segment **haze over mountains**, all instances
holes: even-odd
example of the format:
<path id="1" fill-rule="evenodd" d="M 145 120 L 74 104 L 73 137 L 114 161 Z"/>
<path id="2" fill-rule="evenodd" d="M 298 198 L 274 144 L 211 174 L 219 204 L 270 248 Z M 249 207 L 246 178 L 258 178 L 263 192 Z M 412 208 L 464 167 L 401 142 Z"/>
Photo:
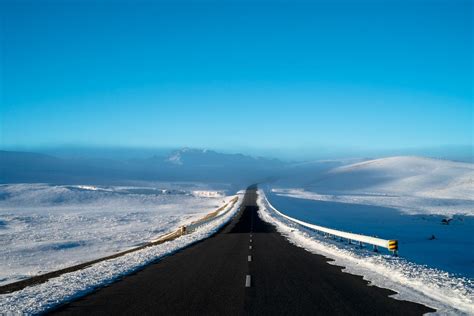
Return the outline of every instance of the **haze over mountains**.
<path id="1" fill-rule="evenodd" d="M 67 156 L 59 157 L 52 155 L 28 152 L 0 151 L 0 183 L 34 182 L 72 184 L 125 184 L 138 181 L 184 181 L 232 183 L 236 185 L 246 185 L 259 182 L 271 183 L 275 185 L 304 187 L 316 192 L 333 192 L 366 191 L 386 193 L 393 193 L 405 191 L 416 192 L 425 196 L 436 194 L 439 198 L 462 198 L 471 193 L 474 175 L 473 164 L 436 159 L 406 156 L 375 159 L 366 159 L 323 160 L 310 162 L 287 162 L 279 160 L 238 154 L 229 154 L 203 149 L 182 148 L 167 153 L 163 152 L 145 157 L 121 159 L 111 158 Z"/>
<path id="2" fill-rule="evenodd" d="M 26 152 L 0 151 L 0 181 L 4 183 L 15 182 L 81 183 L 117 183 L 127 181 L 174 181 L 231 182 L 235 183 L 257 181 L 262 181 L 284 169 L 288 164 L 275 159 L 256 158 L 240 154 L 224 154 L 209 150 L 183 148 L 165 156 L 156 155 L 145 158 L 126 159 L 82 158 L 61 158 L 50 155 Z"/>

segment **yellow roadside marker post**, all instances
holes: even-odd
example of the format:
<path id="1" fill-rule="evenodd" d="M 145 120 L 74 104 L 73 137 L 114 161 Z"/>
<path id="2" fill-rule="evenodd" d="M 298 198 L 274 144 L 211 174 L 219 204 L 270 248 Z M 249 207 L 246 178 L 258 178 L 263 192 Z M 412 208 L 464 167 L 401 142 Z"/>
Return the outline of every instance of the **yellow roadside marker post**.
<path id="1" fill-rule="evenodd" d="M 392 250 L 393 255 L 397 256 L 398 254 L 398 241 L 396 240 L 389 240 L 388 244 L 388 248 L 391 252 Z"/>

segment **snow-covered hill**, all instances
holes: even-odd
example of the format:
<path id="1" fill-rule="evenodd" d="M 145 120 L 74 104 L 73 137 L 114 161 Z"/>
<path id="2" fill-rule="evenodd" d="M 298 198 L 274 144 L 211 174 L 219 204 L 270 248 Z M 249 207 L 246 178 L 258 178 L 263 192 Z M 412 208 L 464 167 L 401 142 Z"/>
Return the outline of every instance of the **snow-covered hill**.
<path id="1" fill-rule="evenodd" d="M 308 199 L 383 206 L 396 208 L 408 213 L 430 213 L 446 215 L 463 214 L 474 214 L 474 164 L 427 158 L 400 156 L 366 161 L 334 168 L 311 180 L 301 183 L 302 188 L 279 188 L 274 191 L 285 195 Z"/>
<path id="2" fill-rule="evenodd" d="M 418 157 L 410 157 L 400 156 L 372 160 L 335 168 L 330 171 L 323 177 L 314 182 L 311 186 L 326 191 L 338 191 L 345 192 L 350 191 L 392 194 L 402 194 L 449 199 L 468 199 L 474 197 L 474 165 L 472 164 Z"/>

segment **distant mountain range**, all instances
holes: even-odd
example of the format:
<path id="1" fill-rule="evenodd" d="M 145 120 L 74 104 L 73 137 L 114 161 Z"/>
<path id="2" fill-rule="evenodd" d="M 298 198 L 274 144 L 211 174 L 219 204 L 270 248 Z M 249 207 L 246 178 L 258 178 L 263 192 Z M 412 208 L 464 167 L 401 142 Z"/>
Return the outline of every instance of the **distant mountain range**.
<path id="1" fill-rule="evenodd" d="M 143 158 L 123 160 L 92 158 L 61 158 L 50 155 L 27 152 L 0 151 L 0 182 L 4 183 L 17 182 L 78 183 L 111 183 L 129 181 L 176 181 L 253 182 L 264 181 L 288 168 L 288 164 L 276 159 L 259 158 L 238 154 L 229 154 L 219 153 L 211 150 L 185 148 L 175 151 L 167 156 L 152 156 L 148 158 Z"/>
<path id="2" fill-rule="evenodd" d="M 183 148 L 169 153 L 131 159 L 57 157 L 52 155 L 28 152 L 0 151 L 0 183 L 33 183 L 38 182 L 64 184 L 125 184 L 143 181 L 186 181 L 235 184 L 239 187 L 254 183 L 271 183 L 275 186 L 292 187 L 302 187 L 320 192 L 327 191 L 363 191 L 372 187 L 385 188 L 387 192 L 396 192 L 406 190 L 419 191 L 423 189 L 441 196 L 452 197 L 458 192 L 463 196 L 467 187 L 472 186 L 473 164 L 418 157 L 392 157 L 373 160 L 367 159 L 332 160 L 297 163 L 284 162 L 276 159 L 249 156 L 241 154 L 229 154 L 203 149 Z"/>

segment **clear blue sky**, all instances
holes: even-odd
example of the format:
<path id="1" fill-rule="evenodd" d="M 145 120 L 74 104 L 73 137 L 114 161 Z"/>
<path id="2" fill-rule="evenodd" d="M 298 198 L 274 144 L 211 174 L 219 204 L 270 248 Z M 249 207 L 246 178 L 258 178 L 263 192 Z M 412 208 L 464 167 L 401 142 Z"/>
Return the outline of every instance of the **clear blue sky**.
<path id="1" fill-rule="evenodd" d="M 27 146 L 55 146 L 64 144 L 122 146 L 185 146 L 230 149 L 260 148 L 293 150 L 318 147 L 391 148 L 473 144 L 473 2 L 456 0 L 434 1 L 206 1 L 15 1 L 3 0 L 0 5 L 2 22 L 1 75 L 1 142 L 4 147 Z"/>

